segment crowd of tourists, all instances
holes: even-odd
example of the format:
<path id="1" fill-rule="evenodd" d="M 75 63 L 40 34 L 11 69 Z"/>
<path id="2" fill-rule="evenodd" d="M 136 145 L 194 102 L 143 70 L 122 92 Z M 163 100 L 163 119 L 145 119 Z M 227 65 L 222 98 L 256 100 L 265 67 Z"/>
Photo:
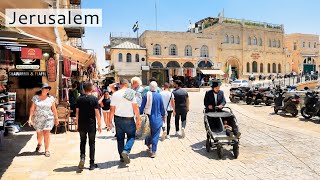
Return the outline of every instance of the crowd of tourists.
<path id="1" fill-rule="evenodd" d="M 75 116 L 77 126 L 80 137 L 80 161 L 78 167 L 83 170 L 85 162 L 85 155 L 87 136 L 89 140 L 90 171 L 98 167 L 95 163 L 95 140 L 97 130 L 100 134 L 102 130 L 101 115 L 103 117 L 107 130 L 115 131 L 115 135 L 117 142 L 120 161 L 127 164 L 130 163 L 129 155 L 135 141 L 138 136 L 136 132 L 141 128 L 141 117 L 148 117 L 150 129 L 150 133 L 144 140 L 151 158 L 155 158 L 159 139 L 170 139 L 170 131 L 171 117 L 174 116 L 175 120 L 176 137 L 185 138 L 186 121 L 190 103 L 187 91 L 183 88 L 183 83 L 179 80 L 174 81 L 171 85 L 166 83 L 160 89 L 155 78 L 150 79 L 148 87 L 142 87 L 142 83 L 140 77 L 133 77 L 130 82 L 124 78 L 120 82 L 111 84 L 103 92 L 96 86 L 89 82 L 85 83 L 81 95 L 77 90 L 77 85 L 73 84 L 69 92 L 69 101 L 72 112 L 71 116 Z M 35 151 L 39 153 L 43 140 L 45 145 L 45 156 L 50 157 L 49 145 L 50 143 L 50 130 L 59 123 L 57 112 L 55 105 L 55 98 L 49 94 L 51 87 L 47 84 L 43 84 L 42 88 L 32 99 L 32 104 L 28 123 L 36 129 L 38 143 Z M 171 86 L 175 87 L 173 91 L 169 90 Z M 182 124 L 180 132 L 180 120 Z"/>

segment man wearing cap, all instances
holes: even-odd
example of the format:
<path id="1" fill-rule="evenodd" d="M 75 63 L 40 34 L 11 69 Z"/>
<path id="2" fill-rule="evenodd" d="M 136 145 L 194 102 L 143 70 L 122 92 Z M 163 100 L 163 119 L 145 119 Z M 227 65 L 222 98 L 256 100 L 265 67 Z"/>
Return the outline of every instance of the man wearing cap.
<path id="1" fill-rule="evenodd" d="M 212 83 L 211 88 L 212 86 L 212 90 L 207 91 L 205 95 L 204 101 L 205 109 L 206 107 L 206 112 L 213 112 L 217 110 L 216 108 L 220 109 L 220 110 L 225 106 L 226 102 L 223 91 L 220 90 L 220 85 L 221 85 L 219 81 L 215 80 L 213 80 Z"/>
<path id="2" fill-rule="evenodd" d="M 133 146 L 135 139 L 136 133 L 136 129 L 140 127 L 141 121 L 139 110 L 136 99 L 134 90 L 128 88 L 129 86 L 129 81 L 123 78 L 120 82 L 120 90 L 114 92 L 112 97 L 110 106 L 111 106 L 110 110 L 110 114 L 108 126 L 111 128 L 111 123 L 112 119 L 114 119 L 116 130 L 116 135 L 118 147 L 118 152 L 120 156 L 120 161 L 126 163 L 126 164 L 130 163 L 129 154 Z M 125 133 L 127 136 L 127 140 L 126 144 L 124 143 L 125 137 Z M 136 123 L 134 120 L 134 116 L 136 116 Z"/>

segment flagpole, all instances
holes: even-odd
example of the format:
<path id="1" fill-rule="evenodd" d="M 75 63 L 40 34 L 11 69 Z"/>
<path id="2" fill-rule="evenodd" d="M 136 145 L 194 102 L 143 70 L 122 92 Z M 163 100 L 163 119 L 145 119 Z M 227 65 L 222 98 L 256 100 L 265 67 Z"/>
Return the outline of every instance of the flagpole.
<path id="1" fill-rule="evenodd" d="M 137 28 L 137 44 L 140 45 L 139 40 L 138 31 L 139 33 L 139 28 Z"/>

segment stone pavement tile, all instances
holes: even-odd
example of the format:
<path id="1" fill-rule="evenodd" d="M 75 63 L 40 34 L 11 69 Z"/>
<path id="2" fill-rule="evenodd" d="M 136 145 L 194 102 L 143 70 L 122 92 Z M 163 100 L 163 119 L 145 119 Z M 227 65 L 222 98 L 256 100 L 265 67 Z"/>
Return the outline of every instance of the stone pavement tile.
<path id="1" fill-rule="evenodd" d="M 146 176 L 142 176 L 142 175 L 139 176 L 135 175 L 131 175 L 130 180 L 145 180 L 148 178 Z"/>
<path id="2" fill-rule="evenodd" d="M 47 171 L 32 171 L 30 174 L 29 178 L 31 179 L 35 179 L 40 180 L 47 178 L 49 176 L 49 172 Z"/>
<path id="3" fill-rule="evenodd" d="M 66 175 L 51 175 L 47 177 L 43 180 L 58 180 L 62 179 L 61 180 L 66 178 Z M 85 178 L 80 175 L 68 175 L 67 178 L 69 180 L 85 180 L 83 179 Z"/>
<path id="4" fill-rule="evenodd" d="M 1 180 L 25 180 L 29 179 L 28 176 L 29 178 L 29 173 L 25 173 L 19 172 L 21 173 L 12 173 L 8 175 L 6 175 L 6 174 L 1 177 L 0 176 Z"/>

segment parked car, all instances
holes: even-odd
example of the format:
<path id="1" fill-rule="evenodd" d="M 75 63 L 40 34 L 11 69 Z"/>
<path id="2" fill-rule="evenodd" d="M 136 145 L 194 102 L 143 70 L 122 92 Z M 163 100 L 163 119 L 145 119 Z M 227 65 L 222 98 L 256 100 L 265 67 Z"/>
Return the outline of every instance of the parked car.
<path id="1" fill-rule="evenodd" d="M 231 88 L 245 87 L 249 87 L 248 81 L 246 80 L 234 80 L 231 84 Z"/>

